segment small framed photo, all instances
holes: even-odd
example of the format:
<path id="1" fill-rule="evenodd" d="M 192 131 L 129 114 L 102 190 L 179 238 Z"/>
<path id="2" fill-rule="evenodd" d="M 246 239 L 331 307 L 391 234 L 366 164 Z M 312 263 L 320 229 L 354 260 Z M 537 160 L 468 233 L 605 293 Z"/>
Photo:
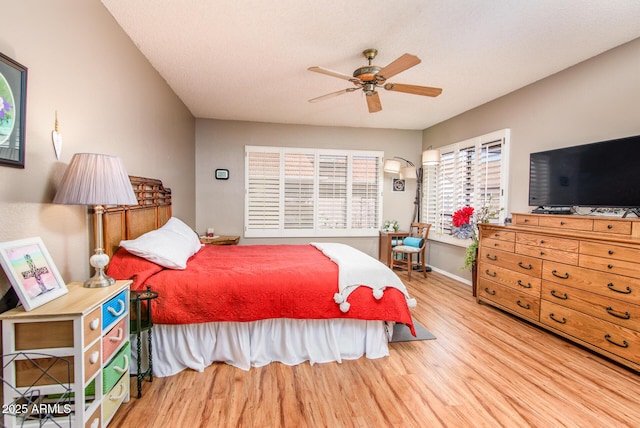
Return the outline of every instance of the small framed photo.
<path id="1" fill-rule="evenodd" d="M 41 238 L 36 237 L 25 239 L 0 243 L 0 262 L 4 270 L 19 298 L 25 310 L 29 311 L 67 293 L 68 290 L 58 271 Z"/>
<path id="2" fill-rule="evenodd" d="M 393 191 L 398 192 L 404 192 L 405 190 L 405 180 L 403 179 L 398 179 L 394 178 L 393 181 Z"/>

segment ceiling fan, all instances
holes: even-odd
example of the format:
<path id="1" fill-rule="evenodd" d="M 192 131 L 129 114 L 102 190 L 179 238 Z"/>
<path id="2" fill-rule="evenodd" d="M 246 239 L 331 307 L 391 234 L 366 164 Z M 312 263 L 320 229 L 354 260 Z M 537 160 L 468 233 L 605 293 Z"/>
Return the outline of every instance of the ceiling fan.
<path id="1" fill-rule="evenodd" d="M 370 64 L 358 68 L 353 72 L 352 76 L 318 66 L 307 68 L 311 71 L 347 80 L 354 84 L 355 86 L 314 98 L 309 100 L 309 102 L 316 102 L 350 92 L 362 89 L 366 96 L 368 109 L 371 114 L 382 110 L 381 102 L 378 93 L 376 89 L 381 86 L 387 90 L 401 92 L 418 95 L 435 97 L 441 94 L 442 89 L 440 88 L 394 83 L 385 83 L 388 79 L 422 62 L 417 56 L 406 53 L 395 60 L 383 68 L 372 64 L 372 61 L 376 56 L 378 52 L 376 49 L 367 49 L 362 52 Z"/>

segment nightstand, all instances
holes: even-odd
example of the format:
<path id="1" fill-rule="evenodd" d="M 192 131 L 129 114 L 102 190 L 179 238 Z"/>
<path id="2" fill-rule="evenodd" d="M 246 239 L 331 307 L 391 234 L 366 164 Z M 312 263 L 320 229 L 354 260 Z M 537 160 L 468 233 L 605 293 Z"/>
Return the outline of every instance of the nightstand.
<path id="1" fill-rule="evenodd" d="M 211 237 L 201 236 L 200 239 L 203 244 L 210 245 L 235 245 L 239 243 L 240 236 L 217 236 Z"/>
<path id="2" fill-rule="evenodd" d="M 137 365 L 137 373 L 130 376 L 137 376 L 137 390 L 138 388 L 137 398 L 142 398 L 141 385 L 143 380 L 148 376 L 151 383 L 153 381 L 152 364 L 152 329 L 153 325 L 151 309 L 152 301 L 158 297 L 158 293 L 153 291 L 152 292 L 149 285 L 145 291 L 132 291 L 130 299 L 132 305 L 131 309 L 130 332 L 136 335 Z M 142 331 L 148 331 L 148 367 L 142 372 L 141 365 L 142 360 L 141 347 L 142 342 L 141 337 Z"/>

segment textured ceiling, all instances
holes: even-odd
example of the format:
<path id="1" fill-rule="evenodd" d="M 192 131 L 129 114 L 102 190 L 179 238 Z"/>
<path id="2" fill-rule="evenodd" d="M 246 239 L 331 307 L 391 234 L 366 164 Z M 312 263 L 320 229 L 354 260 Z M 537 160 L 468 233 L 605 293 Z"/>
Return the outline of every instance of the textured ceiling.
<path id="1" fill-rule="evenodd" d="M 214 0 L 101 0 L 114 18 L 196 117 L 265 122 L 378 128 L 423 129 L 527 85 L 640 36 L 640 0 L 395 0 L 322 0 L 232 1 Z M 384 66 L 406 52 L 417 55 L 423 62 L 391 78 L 390 82 L 442 87 L 443 94 L 436 98 L 379 90 L 383 111 L 369 114 L 362 90 L 310 104 L 309 99 L 350 87 L 348 81 L 308 71 L 309 66 L 320 66 L 347 74 L 367 63 L 361 51 L 375 47 L 379 52 L 374 64 Z"/>

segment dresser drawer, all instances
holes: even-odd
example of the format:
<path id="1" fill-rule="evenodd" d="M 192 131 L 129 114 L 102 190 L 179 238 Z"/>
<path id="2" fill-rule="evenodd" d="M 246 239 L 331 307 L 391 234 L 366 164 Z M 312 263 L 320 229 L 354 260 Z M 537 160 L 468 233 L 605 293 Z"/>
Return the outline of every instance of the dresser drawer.
<path id="1" fill-rule="evenodd" d="M 640 306 L 631 304 L 618 300 L 559 284 L 547 281 L 542 281 L 542 298 L 555 303 L 596 317 L 636 331 L 640 331 Z"/>
<path id="2" fill-rule="evenodd" d="M 513 242 L 515 241 L 515 232 L 502 230 L 498 231 L 494 230 L 483 230 L 482 233 L 483 243 L 485 239 L 493 239 L 502 241 Z"/>
<path id="3" fill-rule="evenodd" d="M 588 291 L 629 303 L 640 305 L 640 279 L 605 273 L 584 268 L 557 263 L 549 261 L 543 261 L 542 279 Z"/>
<path id="4" fill-rule="evenodd" d="M 483 247 L 497 249 L 513 253 L 515 250 L 515 242 L 511 241 L 500 240 L 491 238 L 483 239 Z"/>
<path id="5" fill-rule="evenodd" d="M 518 214 L 512 214 L 513 225 L 532 226 L 539 226 L 539 217 L 534 215 Z"/>
<path id="6" fill-rule="evenodd" d="M 106 331 L 114 322 L 118 318 L 126 313 L 129 303 L 127 296 L 127 290 L 123 290 L 123 291 L 113 298 L 111 299 L 102 306 L 102 317 L 103 321 L 102 326 L 103 331 Z"/>
<path id="7" fill-rule="evenodd" d="M 482 246 L 480 250 L 478 262 L 482 261 L 491 264 L 503 267 L 518 272 L 523 273 L 530 276 L 539 277 L 541 273 L 542 264 L 542 260 L 522 255 L 499 250 L 495 250 Z"/>
<path id="8" fill-rule="evenodd" d="M 605 258 L 581 254 L 579 258 L 579 266 L 604 272 L 632 277 L 636 278 L 640 276 L 640 263 L 617 260 L 613 260 Z"/>
<path id="9" fill-rule="evenodd" d="M 540 305 L 540 298 L 494 283 L 483 278 L 478 278 L 478 296 L 492 301 L 501 306 L 519 314 L 524 317 L 537 321 L 539 321 Z"/>
<path id="10" fill-rule="evenodd" d="M 542 299 L 540 313 L 540 322 L 562 332 L 612 353 L 635 363 L 640 363 L 640 333 L 557 304 Z"/>
<path id="11" fill-rule="evenodd" d="M 115 352 L 126 339 L 125 334 L 125 319 L 122 319 L 102 338 L 103 362 L 107 362 Z"/>
<path id="12" fill-rule="evenodd" d="M 615 221 L 603 219 L 595 219 L 594 221 L 593 230 L 596 232 L 617 234 L 626 235 L 631 235 L 632 226 L 632 222 L 628 221 Z"/>
<path id="13" fill-rule="evenodd" d="M 112 389 L 125 372 L 128 372 L 130 364 L 130 342 L 127 342 L 125 346 L 120 350 L 109 364 L 103 368 L 102 375 L 103 373 L 103 393 L 106 394 Z"/>
<path id="14" fill-rule="evenodd" d="M 108 423 L 111 419 L 120 405 L 129 394 L 129 373 L 127 370 L 126 376 L 122 376 L 118 382 L 114 386 L 105 397 L 102 404 L 102 421 Z"/>
<path id="15" fill-rule="evenodd" d="M 100 348 L 100 341 L 96 341 L 95 344 L 85 351 L 84 356 L 85 371 L 84 382 L 88 382 L 98 371 L 101 367 L 102 363 Z"/>
<path id="16" fill-rule="evenodd" d="M 549 248 L 520 244 L 516 244 L 516 253 L 544 259 L 558 261 L 563 263 L 577 265 L 579 257 L 577 252 L 570 252 Z"/>
<path id="17" fill-rule="evenodd" d="M 580 254 L 590 255 L 615 260 L 619 260 L 640 263 L 640 248 L 635 248 L 627 247 L 605 243 L 601 243 L 589 241 L 580 241 Z"/>
<path id="18" fill-rule="evenodd" d="M 478 277 L 486 279 L 522 292 L 540 297 L 541 279 L 518 272 L 499 266 L 483 262 L 478 264 Z"/>
<path id="19" fill-rule="evenodd" d="M 97 307 L 91 312 L 87 315 L 83 317 L 84 341 L 84 345 L 85 347 L 100 337 L 102 331 L 101 314 L 102 312 L 100 307 Z"/>
<path id="20" fill-rule="evenodd" d="M 575 239 L 564 238 L 551 236 L 528 233 L 519 233 L 516 234 L 516 244 L 522 244 L 532 246 L 538 246 L 545 249 L 554 249 L 569 252 L 578 252 L 579 248 L 579 240 Z"/>
<path id="21" fill-rule="evenodd" d="M 539 218 L 539 227 L 545 227 L 559 229 L 589 231 L 593 231 L 593 219 L 581 218 L 582 217 L 560 216 L 551 215 L 549 216 L 543 216 Z"/>

